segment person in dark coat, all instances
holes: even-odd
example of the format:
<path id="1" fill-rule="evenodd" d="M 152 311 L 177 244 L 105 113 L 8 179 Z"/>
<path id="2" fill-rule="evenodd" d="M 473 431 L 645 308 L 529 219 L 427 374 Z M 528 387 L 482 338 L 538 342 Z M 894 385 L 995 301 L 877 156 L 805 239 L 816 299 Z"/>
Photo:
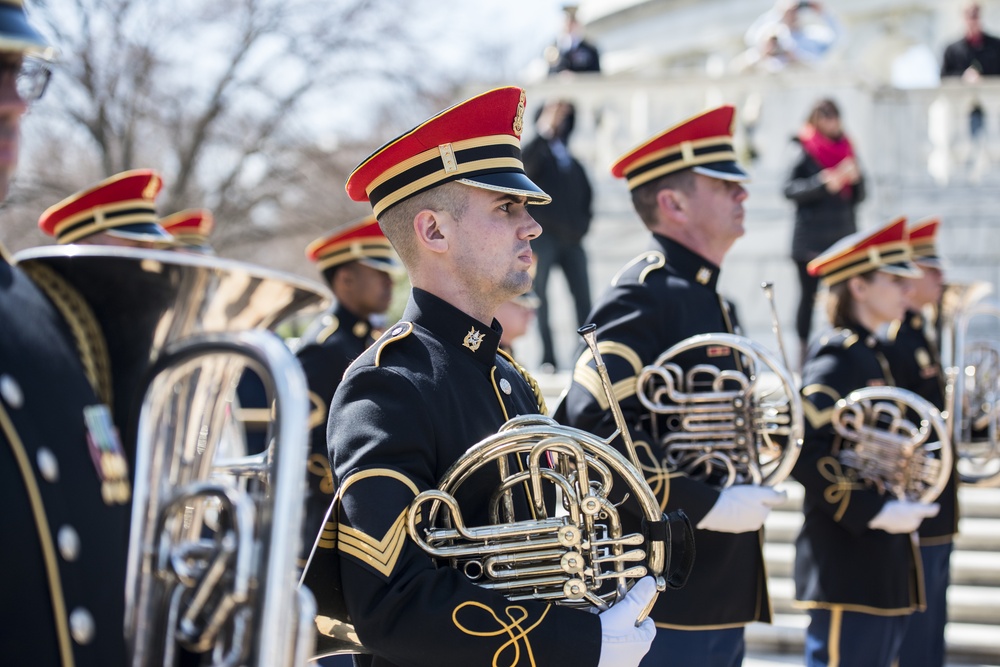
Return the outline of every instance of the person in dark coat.
<path id="1" fill-rule="evenodd" d="M 907 230 L 914 261 L 924 274 L 913 280 L 904 317 L 883 329 L 880 333 L 891 372 L 898 386 L 909 390 L 926 399 L 941 412 L 945 410 L 945 380 L 934 333 L 943 291 L 942 262 L 937 253 L 935 240 L 940 220 L 930 219 L 912 224 Z M 947 622 L 947 591 L 950 575 L 950 561 L 954 538 L 958 531 L 958 479 L 953 464 L 952 473 L 947 484 L 935 502 L 941 507 L 938 515 L 922 521 L 918 532 L 925 590 L 927 601 L 926 610 L 912 614 L 900 654 L 899 667 L 943 667 L 945 660 L 945 629 Z M 953 461 L 957 461 L 957 454 L 953 450 Z"/>
<path id="2" fill-rule="evenodd" d="M 977 83 L 984 76 L 1000 76 L 1000 38 L 985 32 L 982 25 L 982 10 L 980 2 L 974 1 L 966 3 L 963 9 L 966 31 L 963 37 L 947 45 L 943 55 L 941 70 L 941 78 L 958 77 L 964 82 L 972 84 Z M 977 100 L 969 111 L 969 134 L 974 138 L 980 134 L 985 124 L 985 115 L 981 104 Z"/>
<path id="3" fill-rule="evenodd" d="M 321 615 L 331 604 L 326 595 L 338 584 L 358 638 L 372 654 L 354 656 L 358 667 L 465 667 L 469 665 L 573 665 L 577 667 L 635 667 L 653 639 L 654 629 L 649 618 L 636 627 L 638 612 L 654 598 L 653 577 L 639 579 L 622 601 L 598 615 L 540 600 L 509 600 L 497 591 L 475 585 L 463 571 L 436 564 L 406 530 L 408 510 L 418 493 L 437 487 L 447 470 L 474 444 L 498 432 L 503 423 L 518 415 L 545 414 L 539 387 L 513 359 L 499 350 L 501 331 L 494 314 L 501 303 L 529 290 L 532 241 L 542 230 L 528 213 L 527 204 L 548 203 L 549 197 L 523 173 L 519 141 L 526 98 L 521 88 L 507 87 L 486 92 L 441 112 L 374 152 L 348 178 L 347 193 L 357 201 L 367 201 L 407 270 L 413 288 L 402 318 L 350 365 L 332 400 L 327 431 L 330 460 L 338 492 L 302 580 L 316 596 Z M 478 469 L 456 494 L 466 526 L 488 524 L 492 497 L 499 484 L 497 466 Z M 531 516 L 522 494 L 514 494 L 512 508 L 518 518 Z M 429 519 L 425 511 L 412 529 L 423 532 Z"/>
<path id="4" fill-rule="evenodd" d="M 552 269 L 557 266 L 561 268 L 573 299 L 578 328 L 584 323 L 591 306 L 587 258 L 583 243 L 592 219 L 592 188 L 584 167 L 569 151 L 568 144 L 575 122 L 575 107 L 564 99 L 546 103 L 540 110 L 536 122 L 537 136 L 523 147 L 523 161 L 526 174 L 545 191 L 551 194 L 552 202 L 533 213 L 544 232 L 532 245 L 538 260 L 534 286 L 540 300 L 537 316 L 542 346 L 542 364 L 557 368 L 557 362 L 550 323 L 547 285 Z"/>
<path id="5" fill-rule="evenodd" d="M 799 144 L 801 151 L 784 186 L 784 196 L 795 203 L 795 218 L 791 254 L 798 271 L 800 293 L 795 322 L 800 345 L 800 366 L 810 340 L 813 311 L 818 282 L 807 270 L 808 263 L 840 239 L 856 231 L 856 207 L 866 196 L 865 180 L 858 164 L 852 144 L 843 131 L 839 109 L 833 100 L 821 99 L 812 107 L 805 125 L 795 140 Z"/>
<path id="6" fill-rule="evenodd" d="M 771 622 L 771 611 L 762 551 L 762 526 L 772 507 L 781 502 L 785 494 L 768 487 L 736 484 L 722 490 L 719 479 L 705 479 L 675 467 L 660 435 L 679 430 L 678 420 L 650 413 L 637 395 L 637 374 L 672 346 L 696 334 L 737 332 L 732 310 L 717 290 L 722 261 L 733 243 L 743 235 L 746 172 L 737 164 L 731 136 L 735 112 L 729 105 L 704 112 L 658 134 L 622 156 L 612 167 L 612 175 L 627 180 L 636 213 L 649 232 L 648 248 L 622 267 L 588 318 L 597 326 L 598 345 L 637 449 L 644 476 L 665 511 L 683 510 L 695 525 L 694 538 L 696 557 L 686 586 L 660 596 L 650 615 L 657 624 L 657 636 L 642 666 L 659 667 L 669 664 L 737 667 L 745 654 L 744 627 L 753 621 Z M 585 350 L 576 363 L 571 384 L 554 417 L 562 423 L 608 438 L 617 428 L 600 383 L 593 356 Z M 711 366 L 723 372 L 736 372 L 739 362 L 730 347 L 704 346 L 676 359 L 683 370 Z M 680 391 L 699 391 L 685 385 Z"/>
<path id="7" fill-rule="evenodd" d="M 3 508 L 0 527 L 4 545 L 0 561 L 5 577 L 0 603 L 0 630 L 3 664 L 92 667 L 118 667 L 127 664 L 124 631 L 125 579 L 131 496 L 131 473 L 106 403 L 97 396 L 100 383 L 94 373 L 92 349 L 81 332 L 95 323 L 83 313 L 49 299 L 44 273 L 29 273 L 16 266 L 0 245 L 0 504 Z M 0 122 L 5 148 L 0 153 L 0 199 L 5 197 L 16 166 L 21 118 L 45 90 L 54 51 L 28 21 L 20 0 L 1 0 L 0 5 Z M 60 283 L 57 288 L 64 297 L 72 288 Z"/>
<path id="8" fill-rule="evenodd" d="M 310 416 L 311 448 L 308 466 L 309 489 L 304 533 L 307 537 L 305 557 L 319 531 L 334 490 L 328 455 L 326 432 L 330 403 L 349 365 L 363 353 L 381 333 L 373 324 L 372 317 L 385 314 L 392 300 L 393 276 L 401 273 L 401 265 L 374 217 L 370 216 L 316 240 L 306 248 L 306 257 L 316 264 L 337 300 L 330 311 L 323 313 L 307 331 L 296 355 L 306 375 L 312 404 Z"/>
<path id="9" fill-rule="evenodd" d="M 877 334 L 879 328 L 903 316 L 910 279 L 921 274 L 912 262 L 902 217 L 878 229 L 850 234 L 811 262 L 808 269 L 829 289 L 827 308 L 833 331 L 814 342 L 802 371 L 802 403 L 806 420 L 803 445 L 791 475 L 804 486 L 803 525 L 797 537 L 794 571 L 796 605 L 807 610 L 810 619 L 805 641 L 805 664 L 809 667 L 833 665 L 864 665 L 890 667 L 897 658 L 911 613 L 925 606 L 925 599 L 914 535 L 923 520 L 938 513 L 938 504 L 894 498 L 863 478 L 841 455 L 847 445 L 833 425 L 834 405 L 855 390 L 871 386 L 896 385 Z"/>
<path id="10" fill-rule="evenodd" d="M 554 44 L 546 49 L 545 55 L 549 65 L 549 75 L 566 72 L 588 72 L 597 73 L 601 72 L 600 55 L 598 48 L 584 37 L 583 28 L 577 17 L 578 6 L 574 4 L 563 5 L 565 20 L 563 33 L 559 36 Z"/>

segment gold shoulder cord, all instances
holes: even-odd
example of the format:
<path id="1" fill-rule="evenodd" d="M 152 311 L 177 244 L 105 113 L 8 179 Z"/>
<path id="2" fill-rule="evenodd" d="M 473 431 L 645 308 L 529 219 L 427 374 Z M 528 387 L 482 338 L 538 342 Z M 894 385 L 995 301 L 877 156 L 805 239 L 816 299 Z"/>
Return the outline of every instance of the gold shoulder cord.
<path id="1" fill-rule="evenodd" d="M 498 350 L 499 354 L 509 361 L 530 386 L 535 396 L 539 411 L 539 414 L 546 415 L 548 412 L 544 397 L 540 386 L 533 376 L 508 353 L 503 350 Z"/>
<path id="2" fill-rule="evenodd" d="M 101 328 L 92 310 L 76 289 L 49 267 L 38 264 L 19 265 L 46 295 L 60 313 L 72 331 L 76 346 L 87 377 L 99 399 L 108 406 L 112 405 L 112 386 L 110 360 L 106 342 Z"/>

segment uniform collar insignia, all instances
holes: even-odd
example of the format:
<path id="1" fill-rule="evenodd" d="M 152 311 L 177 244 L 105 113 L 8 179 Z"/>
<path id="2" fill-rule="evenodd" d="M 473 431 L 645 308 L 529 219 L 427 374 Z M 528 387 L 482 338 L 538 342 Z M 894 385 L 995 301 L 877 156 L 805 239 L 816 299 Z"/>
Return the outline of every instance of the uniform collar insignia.
<path id="1" fill-rule="evenodd" d="M 704 285 L 708 284 L 711 280 L 713 271 L 707 267 L 702 266 L 702 267 L 698 269 L 696 276 L 696 281 L 700 284 Z"/>
<path id="2" fill-rule="evenodd" d="M 369 327 L 368 323 L 360 320 L 353 325 L 352 332 L 356 338 L 363 338 L 368 335 L 369 331 Z"/>
<path id="3" fill-rule="evenodd" d="M 485 338 L 486 335 L 472 327 L 463 340 L 463 345 L 468 348 L 473 352 L 477 351 Z"/>
<path id="4" fill-rule="evenodd" d="M 663 253 L 670 271 L 694 284 L 704 286 L 714 291 L 716 290 L 720 271 L 719 267 L 709 260 L 677 241 L 654 233 L 653 238 L 653 247 Z"/>

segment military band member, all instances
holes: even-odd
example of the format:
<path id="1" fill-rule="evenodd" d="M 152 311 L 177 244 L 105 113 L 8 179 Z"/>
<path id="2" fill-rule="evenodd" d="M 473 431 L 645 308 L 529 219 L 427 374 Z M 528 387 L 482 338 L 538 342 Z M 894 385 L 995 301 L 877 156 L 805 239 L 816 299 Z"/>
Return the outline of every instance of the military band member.
<path id="1" fill-rule="evenodd" d="M 74 244 L 161 248 L 173 245 L 173 238 L 159 223 L 154 203 L 162 187 L 162 179 L 156 171 L 149 169 L 134 169 L 116 174 L 70 196 L 47 209 L 39 218 L 39 228 L 46 234 L 55 238 L 58 244 Z"/>
<path id="2" fill-rule="evenodd" d="M 804 443 L 792 474 L 805 487 L 803 526 L 797 538 L 794 574 L 797 604 L 807 610 L 810 618 L 806 640 L 806 665 L 865 665 L 888 667 L 896 660 L 911 612 L 925 605 L 920 567 L 911 533 L 939 510 L 936 504 L 894 500 L 858 480 L 853 470 L 843 467 L 837 457 L 842 444 L 830 421 L 835 402 L 857 388 L 895 384 L 876 332 L 881 327 L 903 316 L 910 278 L 919 276 L 919 269 L 911 262 L 903 218 L 875 230 L 855 233 L 837 243 L 810 263 L 809 269 L 828 290 L 827 311 L 833 331 L 814 342 L 803 369 L 801 392 L 806 419 Z"/>
<path id="3" fill-rule="evenodd" d="M 942 263 L 937 253 L 935 240 L 940 220 L 931 219 L 912 224 L 907 231 L 913 259 L 922 272 L 922 276 L 911 280 L 904 317 L 882 330 L 882 337 L 889 366 L 897 385 L 915 392 L 943 411 L 945 407 L 944 379 L 935 338 L 931 333 L 935 330 L 934 318 L 939 308 L 943 290 Z M 953 474 L 936 502 L 941 506 L 937 516 L 923 520 L 918 531 L 927 605 L 926 611 L 915 612 L 911 617 L 900 654 L 899 667 L 934 666 L 941 667 L 945 659 L 945 628 L 947 621 L 947 593 L 953 539 L 958 530 L 957 474 Z"/>
<path id="4" fill-rule="evenodd" d="M 214 216 L 209 210 L 196 208 L 194 209 L 185 209 L 164 217 L 160 219 L 159 223 L 163 229 L 175 239 L 177 245 L 176 249 L 206 255 L 214 255 L 215 251 L 210 242 L 209 238 L 214 228 Z"/>
<path id="5" fill-rule="evenodd" d="M 691 118 L 659 134 L 622 156 L 611 169 L 614 176 L 626 178 L 635 210 L 651 234 L 649 248 L 622 268 L 589 317 L 598 327 L 598 343 L 643 463 L 645 477 L 666 511 L 682 508 L 697 526 L 694 538 L 697 554 L 686 587 L 660 595 L 652 614 L 658 634 L 642 665 L 688 664 L 729 666 L 741 664 L 744 652 L 743 627 L 747 623 L 772 619 L 761 548 L 761 527 L 772 506 L 780 502 L 784 494 L 765 487 L 735 486 L 721 491 L 713 484 L 670 469 L 636 393 L 636 376 L 642 367 L 655 361 L 667 348 L 695 334 L 735 331 L 732 313 L 716 291 L 721 262 L 732 244 L 743 232 L 746 172 L 737 164 L 732 143 L 733 107 L 724 106 Z M 576 363 L 571 386 L 555 418 L 573 426 L 607 437 L 615 428 L 590 352 L 585 352 Z M 720 348 L 708 359 L 708 347 L 677 361 L 686 367 L 703 362 L 724 369 L 737 369 L 731 348 Z M 661 434 L 671 427 L 665 422 L 658 425 Z"/>
<path id="6" fill-rule="evenodd" d="M 126 657 L 123 629 L 126 557 L 129 521 L 130 475 L 106 410 L 85 372 L 74 334 L 61 311 L 23 271 L 13 266 L 7 252 L 0 246 L 0 504 L 3 508 L 0 529 L 4 542 L 0 565 L 5 573 L 0 600 L 0 663 L 14 665 L 124 666 Z M 1 0 L 0 7 L 0 119 L 4 145 L 0 153 L 0 198 L 5 197 L 16 165 L 20 122 L 29 105 L 43 93 L 49 75 L 48 60 L 53 52 L 27 20 L 20 0 Z"/>
<path id="7" fill-rule="evenodd" d="M 484 93 L 444 111 L 383 146 L 359 165 L 348 180 L 347 191 L 357 201 L 369 201 L 381 226 L 408 271 L 413 289 L 402 318 L 350 366 L 332 401 L 328 433 L 331 462 L 342 497 L 336 541 L 330 539 L 329 524 L 319 538 L 307 572 L 328 566 L 338 549 L 344 598 L 361 641 L 374 655 L 355 656 L 356 664 L 377 666 L 560 665 L 637 665 L 654 633 L 649 619 L 635 628 L 638 609 L 652 597 L 652 578 L 641 578 L 622 602 L 599 615 L 539 601 L 509 601 L 498 593 L 472 584 L 462 572 L 435 564 L 402 529 L 407 509 L 417 493 L 435 487 L 447 469 L 473 444 L 494 433 L 512 416 L 542 412 L 537 386 L 510 358 L 497 351 L 501 332 L 493 316 L 499 305 L 530 287 L 531 242 L 541 231 L 526 207 L 549 199 L 523 172 L 519 144 L 525 101 L 522 90 L 509 86 Z M 466 483 L 458 498 L 468 525 L 487 524 L 489 497 L 497 487 L 496 470 L 478 470 L 475 495 Z"/>
<path id="8" fill-rule="evenodd" d="M 308 466 L 309 494 L 305 532 L 307 539 L 302 566 L 312 546 L 312 539 L 319 533 L 325 513 L 333 497 L 333 480 L 330 468 L 326 434 L 330 403 L 347 367 L 374 342 L 372 316 L 385 314 L 390 305 L 393 288 L 393 276 L 401 271 L 401 266 L 390 244 L 372 215 L 363 220 L 312 242 L 306 249 L 306 257 L 315 264 L 336 298 L 334 308 L 318 318 L 319 328 L 296 353 L 306 375 L 312 403 L 310 418 L 311 434 L 311 448 Z"/>

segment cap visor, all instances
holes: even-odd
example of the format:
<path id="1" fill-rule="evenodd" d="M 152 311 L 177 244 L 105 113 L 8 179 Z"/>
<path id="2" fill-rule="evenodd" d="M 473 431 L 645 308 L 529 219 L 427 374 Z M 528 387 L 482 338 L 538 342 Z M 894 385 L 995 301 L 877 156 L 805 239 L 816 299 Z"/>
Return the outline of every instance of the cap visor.
<path id="1" fill-rule="evenodd" d="M 456 180 L 460 183 L 479 188 L 528 197 L 528 204 L 546 204 L 551 202 L 551 197 L 530 180 L 523 172 L 499 172 L 472 176 Z"/>
<path id="2" fill-rule="evenodd" d="M 103 230 L 107 234 L 119 238 L 142 241 L 152 241 L 159 242 L 176 243 L 176 239 L 159 225 L 154 223 L 137 223 L 110 228 Z"/>
<path id="3" fill-rule="evenodd" d="M 911 262 L 903 262 L 884 265 L 877 268 L 878 271 L 907 278 L 919 278 L 924 274 L 919 267 Z"/>
<path id="4" fill-rule="evenodd" d="M 354 260 L 363 265 L 373 269 L 387 273 L 391 275 L 403 273 L 403 268 L 399 262 L 382 258 L 368 257 Z"/>
<path id="5" fill-rule="evenodd" d="M 925 267 L 939 269 L 944 269 L 945 267 L 943 260 L 938 257 L 924 257 L 914 258 L 914 262 L 919 267 Z"/>
<path id="6" fill-rule="evenodd" d="M 750 177 L 736 162 L 730 161 L 724 161 L 695 166 L 691 169 L 696 173 L 721 180 L 737 182 L 746 182 L 750 180 Z"/>

